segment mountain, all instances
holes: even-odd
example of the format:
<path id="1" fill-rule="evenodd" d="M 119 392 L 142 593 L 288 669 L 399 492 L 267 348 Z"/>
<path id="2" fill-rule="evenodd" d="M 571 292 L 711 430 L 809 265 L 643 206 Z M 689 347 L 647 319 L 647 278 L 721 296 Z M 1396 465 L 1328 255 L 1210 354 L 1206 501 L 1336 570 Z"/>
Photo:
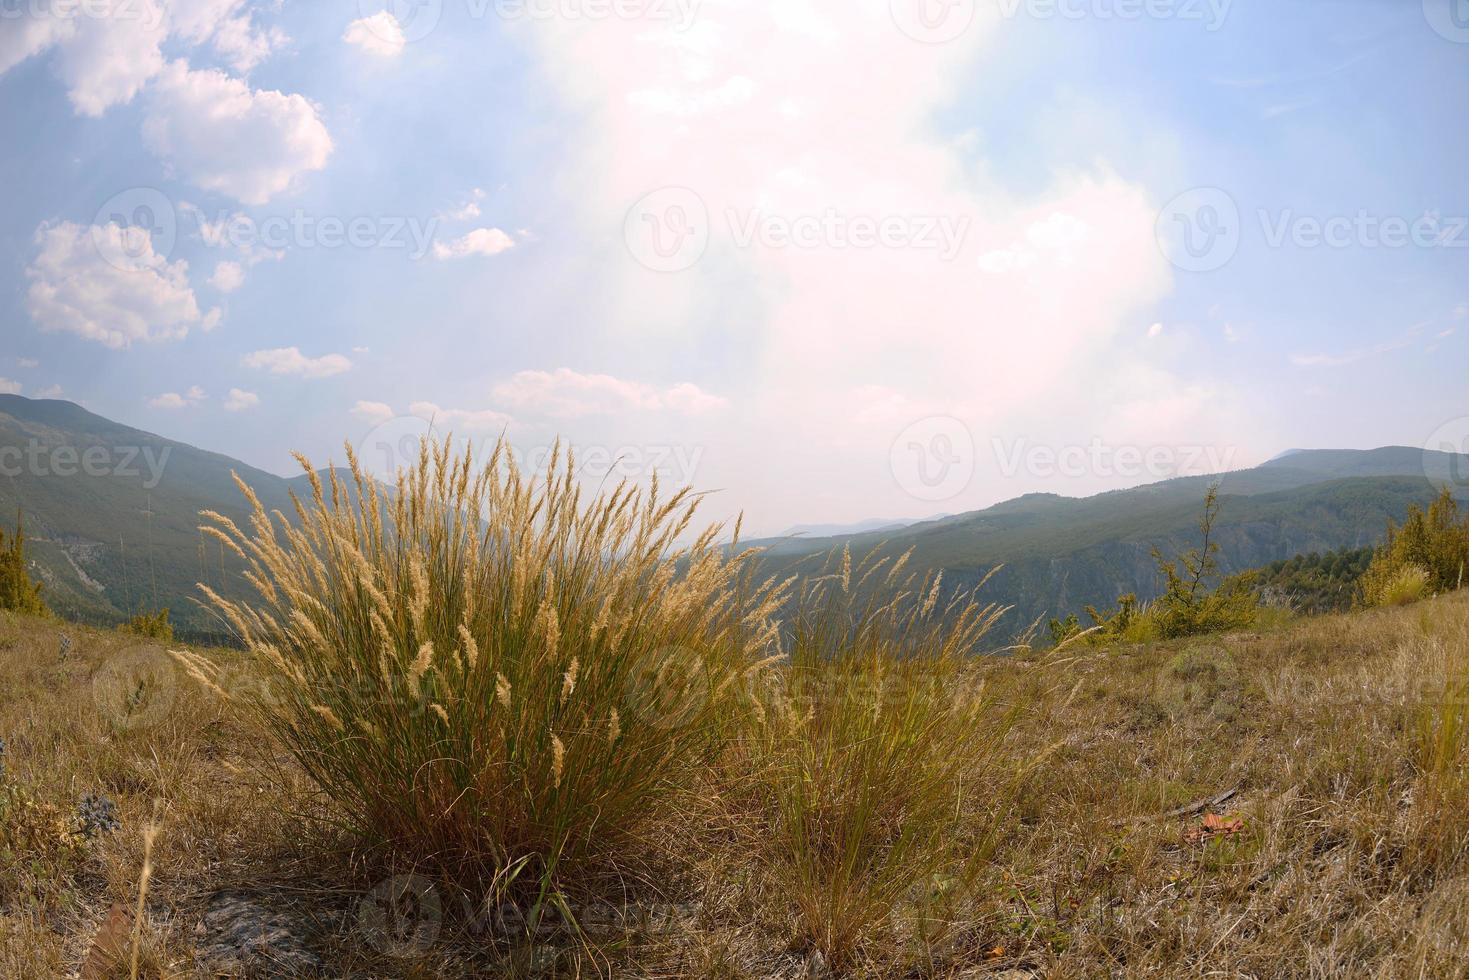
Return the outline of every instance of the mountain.
<path id="1" fill-rule="evenodd" d="M 1157 596 L 1162 588 L 1151 553 L 1155 547 L 1169 557 L 1197 544 L 1197 524 L 1207 486 L 1218 483 L 1222 508 L 1216 529 L 1221 567 L 1227 572 L 1246 570 L 1299 554 L 1370 546 L 1380 541 L 1388 520 L 1400 520 L 1411 504 L 1426 504 L 1443 484 L 1469 487 L 1469 457 L 1398 447 L 1370 450 L 1298 451 L 1257 467 L 1216 476 L 1181 478 L 1082 499 L 1034 493 L 978 511 L 889 531 L 806 539 L 781 538 L 749 543 L 768 547 L 765 563 L 770 574 L 785 575 L 820 566 L 831 553 L 849 546 L 855 554 L 898 554 L 911 549 L 910 567 L 919 572 L 943 571 L 945 582 L 955 587 L 975 584 L 994 567 L 1004 565 L 986 587 L 986 597 L 1015 606 L 1008 623 L 1017 632 L 1035 620 L 1082 610 L 1086 605 L 1111 606 L 1120 594 L 1133 593 L 1146 600 Z"/>
<path id="2" fill-rule="evenodd" d="M 792 538 L 799 537 L 814 538 L 839 536 L 873 532 L 884 532 L 898 530 L 921 522 L 921 519 L 869 519 L 849 524 L 806 524 L 796 525 L 780 533 L 779 538 Z"/>
<path id="3" fill-rule="evenodd" d="M 243 593 L 239 562 L 197 531 L 200 510 L 216 510 L 239 523 L 248 518 L 245 503 L 231 477 L 232 469 L 255 489 L 265 507 L 291 513 L 290 491 L 306 487 L 305 475 L 291 481 L 230 458 L 110 421 L 69 402 L 0 395 L 0 526 L 8 525 L 17 513 L 23 514 L 29 553 L 49 606 L 67 617 L 95 623 L 114 623 L 143 609 L 171 608 L 173 621 L 187 634 L 213 634 L 219 625 L 196 601 L 201 580 L 230 596 Z"/>
<path id="4" fill-rule="evenodd" d="M 1411 503 L 1427 503 L 1440 483 L 1469 487 L 1469 457 L 1398 447 L 1369 450 L 1295 451 L 1255 468 L 1212 477 L 1183 478 L 1081 499 L 1034 493 L 979 511 L 914 523 L 877 521 L 849 527 L 812 525 L 767 542 L 766 566 L 774 574 L 809 568 L 847 544 L 856 552 L 913 550 L 912 568 L 943 571 L 949 584 L 975 583 L 995 565 L 1005 565 L 986 588 L 988 597 L 1015 606 L 1010 625 L 1017 630 L 1037 618 L 1108 604 L 1127 591 L 1148 599 L 1159 591 L 1151 549 L 1173 554 L 1194 545 L 1201 502 L 1210 483 L 1220 484 L 1222 511 L 1217 527 L 1222 567 L 1229 571 L 1257 567 L 1298 554 L 1368 546 L 1378 542 L 1389 519 L 1400 519 Z M 306 476 L 285 479 L 224 456 L 107 420 L 69 402 L 0 395 L 0 526 L 22 511 L 34 566 L 50 606 L 70 618 L 112 624 L 140 610 L 169 607 L 182 632 L 216 635 L 220 624 L 196 601 L 201 580 L 229 597 L 247 594 L 237 561 L 197 531 L 200 510 L 215 510 L 242 524 L 249 515 L 230 474 L 232 469 L 254 488 L 266 508 L 291 513 L 290 493 L 306 490 Z"/>

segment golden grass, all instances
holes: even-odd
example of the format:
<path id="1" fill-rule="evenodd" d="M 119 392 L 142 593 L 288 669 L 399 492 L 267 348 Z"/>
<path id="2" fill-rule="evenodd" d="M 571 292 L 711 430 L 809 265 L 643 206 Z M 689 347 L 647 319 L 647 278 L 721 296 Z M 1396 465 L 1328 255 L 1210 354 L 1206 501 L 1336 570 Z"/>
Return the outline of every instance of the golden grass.
<path id="1" fill-rule="evenodd" d="M 962 604 L 927 628 L 929 583 L 889 604 L 904 584 L 862 567 L 831 569 L 780 640 L 790 659 L 769 665 L 739 629 L 704 673 L 670 677 L 662 659 L 631 690 L 607 666 L 574 588 L 578 576 L 642 596 L 671 549 L 578 548 L 552 533 L 545 556 L 520 567 L 558 570 L 556 588 L 515 586 L 515 566 L 495 566 L 494 617 L 467 623 L 479 675 L 458 693 L 446 675 L 471 646 L 457 630 L 471 601 L 451 587 L 446 551 L 419 571 L 381 556 L 395 578 L 368 577 L 398 617 L 389 675 L 430 694 L 416 715 L 401 700 L 365 708 L 320 665 L 320 690 L 281 688 L 280 667 L 254 668 L 235 651 L 187 651 L 202 686 L 137 637 L 0 614 L 0 727 L 8 778 L 40 812 L 63 822 L 89 791 L 116 799 L 123 828 L 74 847 L 14 846 L 0 865 L 0 977 L 76 976 L 108 921 L 121 921 L 124 977 L 136 947 L 141 977 L 206 977 L 196 925 L 218 890 L 259 892 L 301 923 L 331 977 L 561 976 L 791 978 L 825 974 L 951 978 L 1043 976 L 1469 977 L 1469 595 L 1287 623 L 1223 637 L 966 659 L 996 610 Z M 406 893 L 382 888 L 385 852 L 452 862 L 487 853 L 498 868 L 576 825 L 579 802 L 609 792 L 587 768 L 601 745 L 627 739 L 665 768 L 605 838 L 566 840 L 554 885 L 582 930 L 562 927 L 562 909 L 503 928 L 458 899 L 488 889 L 447 873 L 421 880 L 412 896 L 442 904 L 440 919 L 395 948 L 363 923 L 369 900 Z M 337 771 L 319 758 L 323 739 L 347 739 L 362 719 L 402 728 L 390 745 L 428 773 L 408 780 L 379 746 L 360 758 L 384 765 L 383 784 L 423 798 L 376 801 L 410 810 L 419 829 L 349 810 L 365 799 L 320 792 Z M 474 826 L 450 818 L 431 746 L 456 748 L 455 719 L 479 717 L 483 749 L 520 739 L 518 782 L 480 783 L 509 809 Z M 301 589 L 344 618 L 309 621 L 322 637 L 347 636 L 347 611 L 379 608 L 365 583 L 351 601 Z M 644 610 L 653 623 L 729 624 L 761 602 L 735 592 L 725 619 Z M 321 543 L 353 541 L 322 488 Z M 622 580 L 610 557 L 640 554 L 652 572 Z M 264 657 L 265 612 L 238 611 Z M 418 527 L 452 526 L 453 514 L 424 505 Z M 532 596 L 557 595 L 554 658 L 548 617 Z M 570 533 L 582 525 L 545 503 L 539 512 Z M 721 697 L 667 700 L 652 690 L 721 692 Z M 730 591 L 742 580 L 722 553 L 716 559 Z M 210 688 L 257 700 L 248 713 Z M 155 805 L 163 828 L 147 853 Z M 532 803 L 557 817 L 540 830 Z M 655 726 L 635 706 L 663 706 Z M 372 828 L 395 828 L 385 851 Z"/>
<path id="2" fill-rule="evenodd" d="M 761 869 L 775 891 L 789 896 L 795 916 L 795 942 L 838 970 L 853 966 L 865 947 L 907 924 L 931 933 L 944 930 L 956 897 L 972 887 L 988 855 L 1014 774 L 994 761 L 1013 714 L 990 701 L 970 665 L 974 652 L 1005 609 L 976 602 L 970 589 L 939 602 L 942 582 L 905 577 L 892 559 L 856 564 L 844 553 L 838 566 L 807 583 L 788 628 L 789 659 L 758 694 L 756 722 L 736 753 L 752 787 Z M 965 817 L 977 802 L 990 818 L 977 823 Z"/>
<path id="3" fill-rule="evenodd" d="M 1428 572 L 1420 566 L 1409 564 L 1399 569 L 1383 587 L 1380 594 L 1376 599 L 1376 604 L 1390 607 L 1408 605 L 1420 600 L 1430 593 L 1430 577 Z"/>
<path id="4" fill-rule="evenodd" d="M 665 499 L 626 484 L 584 501 L 570 456 L 553 458 L 544 477 L 524 476 L 502 446 L 482 465 L 425 441 L 418 462 L 388 495 L 363 477 L 349 448 L 353 485 L 313 483 L 313 499 L 298 503 L 295 522 L 265 512 L 243 483 L 254 510 L 248 533 L 214 514 L 208 530 L 248 560 L 260 600 L 252 606 L 212 597 L 224 620 L 236 628 L 271 696 L 245 698 L 366 843 L 399 869 L 423 871 L 482 900 L 487 893 L 529 894 L 535 919 L 550 901 L 565 906 L 562 885 L 631 848 L 660 801 L 696 780 L 724 735 L 728 704 L 747 677 L 768 666 L 776 638 L 772 615 L 782 597 L 778 588 L 747 584 L 748 554 L 731 554 L 718 542 L 722 527 L 708 527 L 688 545 L 678 544 L 694 520 L 698 498 L 684 490 Z M 207 660 L 183 658 L 202 684 L 220 688 Z"/>

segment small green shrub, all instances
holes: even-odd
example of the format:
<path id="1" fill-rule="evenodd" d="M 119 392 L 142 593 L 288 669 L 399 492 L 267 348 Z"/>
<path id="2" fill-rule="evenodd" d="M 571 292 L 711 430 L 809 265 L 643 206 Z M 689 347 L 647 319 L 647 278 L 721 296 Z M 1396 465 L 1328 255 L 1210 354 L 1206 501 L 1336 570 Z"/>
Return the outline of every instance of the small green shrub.
<path id="1" fill-rule="evenodd" d="M 1165 586 L 1162 595 L 1152 602 L 1141 605 L 1135 593 L 1120 596 L 1117 609 L 1105 613 L 1089 605 L 1085 611 L 1094 624 L 1085 637 L 1088 644 L 1139 643 L 1213 634 L 1247 628 L 1257 623 L 1262 608 L 1256 573 L 1249 572 L 1221 577 L 1216 556 L 1220 546 L 1214 539 L 1214 528 L 1220 508 L 1216 486 L 1209 488 L 1199 526 L 1202 539 L 1200 548 L 1191 549 L 1170 562 L 1156 548 L 1151 552 Z M 1083 632 L 1074 614 L 1064 621 L 1052 619 L 1049 631 L 1058 646 Z"/>
<path id="2" fill-rule="evenodd" d="M 1421 600 L 1429 595 L 1430 585 L 1430 573 L 1416 564 L 1407 564 L 1395 569 L 1391 577 L 1375 590 L 1373 604 L 1388 607 L 1407 605 Z"/>
<path id="3" fill-rule="evenodd" d="M 1248 572 L 1222 578 L 1212 590 L 1208 583 L 1220 578 L 1216 554 L 1220 547 L 1214 539 L 1214 529 L 1220 507 L 1217 486 L 1211 486 L 1206 494 L 1204 512 L 1200 520 L 1201 546 L 1186 552 L 1175 561 L 1166 561 L 1155 548 L 1153 556 L 1165 581 L 1164 592 L 1149 610 L 1160 638 L 1169 639 L 1211 634 L 1249 627 L 1256 621 L 1261 599 L 1255 585 L 1255 575 Z"/>
<path id="4" fill-rule="evenodd" d="M 0 529 L 0 609 L 41 616 L 49 615 L 49 611 L 41 597 L 41 585 L 32 581 L 28 576 L 23 525 L 18 517 L 15 534 L 8 541 L 4 531 Z"/>
<path id="5" fill-rule="evenodd" d="M 1086 638 L 1092 645 L 1105 645 L 1113 643 L 1143 643 L 1157 638 L 1156 626 L 1151 614 L 1151 605 L 1140 604 L 1135 594 L 1119 596 L 1117 609 L 1107 612 L 1102 612 L 1091 606 L 1086 607 L 1086 613 L 1093 623 L 1093 628 Z"/>
<path id="6" fill-rule="evenodd" d="M 171 642 L 174 637 L 174 631 L 169 619 L 170 611 L 167 607 L 153 614 L 144 612 L 137 614 L 127 622 L 119 626 L 120 631 L 165 642 Z"/>
<path id="7" fill-rule="evenodd" d="M 1400 528 L 1389 524 L 1386 540 L 1362 577 L 1362 598 L 1365 605 L 1400 605 L 1432 594 L 1453 591 L 1462 587 L 1469 567 L 1469 514 L 1461 514 L 1459 505 L 1446 487 L 1426 511 L 1414 505 Z"/>
<path id="8" fill-rule="evenodd" d="M 1162 714 L 1172 722 L 1192 726 L 1208 726 L 1234 721 L 1243 706 L 1245 689 L 1242 676 L 1228 651 L 1218 646 L 1191 646 L 1172 658 L 1161 671 L 1155 683 L 1153 701 Z"/>

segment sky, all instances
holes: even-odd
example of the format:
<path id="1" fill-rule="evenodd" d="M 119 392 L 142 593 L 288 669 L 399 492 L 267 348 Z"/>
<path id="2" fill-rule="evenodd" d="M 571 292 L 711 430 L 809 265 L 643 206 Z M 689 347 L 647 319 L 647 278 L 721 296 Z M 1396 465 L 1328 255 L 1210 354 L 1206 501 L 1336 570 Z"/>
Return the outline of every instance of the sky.
<path id="1" fill-rule="evenodd" d="M 586 480 L 641 479 L 711 491 L 703 513 L 770 534 L 793 525 L 955 514 L 1035 491 L 1076 495 L 1256 464 L 1288 449 L 1453 444 L 1469 451 L 1469 179 L 1469 0 L 43 0 L 0 0 L 0 392 L 72 399 L 101 415 L 290 475 L 294 449 L 325 465 L 349 439 L 383 475 L 429 430 L 477 445 L 503 436 L 532 468 L 558 437 L 576 449 Z"/>

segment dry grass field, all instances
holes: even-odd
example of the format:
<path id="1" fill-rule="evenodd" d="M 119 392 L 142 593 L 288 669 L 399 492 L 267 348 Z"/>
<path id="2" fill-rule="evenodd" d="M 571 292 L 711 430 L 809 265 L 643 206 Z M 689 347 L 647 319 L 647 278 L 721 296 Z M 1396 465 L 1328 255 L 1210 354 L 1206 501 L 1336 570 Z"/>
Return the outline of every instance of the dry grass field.
<path id="1" fill-rule="evenodd" d="M 185 675 L 159 648 L 121 635 L 8 614 L 0 623 L 0 735 L 5 741 L 4 849 L 0 866 L 0 977 L 128 977 L 136 947 L 139 976 L 465 977 L 469 976 L 793 977 L 830 975 L 938 977 L 1049 976 L 1449 977 L 1469 975 L 1469 779 L 1462 696 L 1469 655 L 1469 596 L 1453 595 L 1398 609 L 1296 621 L 1261 633 L 1153 646 L 1023 655 L 977 666 L 990 703 L 1011 709 L 975 764 L 992 790 L 964 798 L 958 818 L 981 854 L 971 873 L 929 873 L 863 928 L 849 960 L 836 968 L 802 939 L 804 888 L 770 829 L 739 744 L 728 745 L 697 791 L 670 796 L 625 855 L 580 878 L 566 892 L 580 932 L 552 916 L 533 926 L 456 894 L 442 879 L 401 877 L 365 848 L 267 731 Z M 87 793 L 115 801 L 119 828 L 80 835 L 74 813 Z M 157 826 L 141 922 L 134 920 L 148 832 Z M 239 653 L 202 651 L 225 665 Z"/>

